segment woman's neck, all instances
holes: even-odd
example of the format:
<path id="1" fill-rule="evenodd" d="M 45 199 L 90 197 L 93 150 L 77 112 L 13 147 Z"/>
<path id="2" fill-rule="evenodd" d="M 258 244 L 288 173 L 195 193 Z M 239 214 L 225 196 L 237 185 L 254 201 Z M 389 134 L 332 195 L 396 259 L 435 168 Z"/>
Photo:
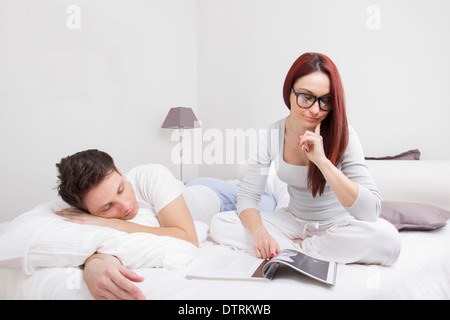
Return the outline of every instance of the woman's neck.
<path id="1" fill-rule="evenodd" d="M 300 133 L 301 134 L 303 135 L 306 130 L 306 129 L 295 123 L 295 122 L 291 116 L 288 116 L 286 120 L 286 132 L 287 134 L 297 138 L 299 138 Z"/>

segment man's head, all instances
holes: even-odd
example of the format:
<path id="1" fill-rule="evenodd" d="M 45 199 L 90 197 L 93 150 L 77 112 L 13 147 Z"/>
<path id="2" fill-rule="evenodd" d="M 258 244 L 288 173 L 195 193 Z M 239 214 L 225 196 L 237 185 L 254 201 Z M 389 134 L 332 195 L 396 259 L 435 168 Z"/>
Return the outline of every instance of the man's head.
<path id="1" fill-rule="evenodd" d="M 78 209 L 92 214 L 98 216 L 109 218 L 131 219 L 137 214 L 138 207 L 133 188 L 122 173 L 117 169 L 111 156 L 104 152 L 97 150 L 86 150 L 74 154 L 63 159 L 57 164 L 59 184 L 57 188 L 59 194 L 64 201 L 70 205 Z"/>

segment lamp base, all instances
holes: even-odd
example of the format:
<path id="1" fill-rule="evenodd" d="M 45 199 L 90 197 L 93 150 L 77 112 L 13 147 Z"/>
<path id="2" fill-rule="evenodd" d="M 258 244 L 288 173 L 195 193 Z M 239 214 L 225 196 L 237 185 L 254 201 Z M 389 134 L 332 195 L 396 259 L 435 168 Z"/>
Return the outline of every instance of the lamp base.
<path id="1" fill-rule="evenodd" d="M 180 145 L 180 179 L 183 183 L 184 182 L 183 179 L 183 147 L 182 143 L 183 139 L 183 129 L 181 126 L 179 129 L 180 133 L 180 137 L 179 141 Z"/>

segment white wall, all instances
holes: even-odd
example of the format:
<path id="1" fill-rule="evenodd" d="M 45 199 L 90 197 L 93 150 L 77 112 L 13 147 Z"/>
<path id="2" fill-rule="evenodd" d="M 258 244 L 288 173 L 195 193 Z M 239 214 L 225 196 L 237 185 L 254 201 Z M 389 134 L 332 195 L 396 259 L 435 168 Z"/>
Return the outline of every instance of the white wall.
<path id="1" fill-rule="evenodd" d="M 122 1 L 116 0 L 0 0 L 0 220 L 7 220 L 36 205 L 53 199 L 56 195 L 56 164 L 62 157 L 89 148 L 98 148 L 111 154 L 119 167 L 125 172 L 136 165 L 146 163 L 165 163 L 178 178 L 178 167 L 170 160 L 171 150 L 176 143 L 171 140 L 172 129 L 160 129 L 169 108 L 175 106 L 190 106 L 197 112 L 195 0 L 183 0 Z M 74 25 L 73 12 L 66 9 L 75 4 L 80 10 L 80 29 L 68 29 Z M 185 177 L 197 175 L 197 166 L 185 167 Z"/>
<path id="2" fill-rule="evenodd" d="M 340 70 L 346 91 L 349 121 L 357 129 L 367 155 L 390 155 L 414 148 L 422 150 L 422 159 L 450 160 L 450 149 L 445 147 L 450 136 L 446 121 L 450 115 L 447 93 L 450 49 L 450 2 L 446 0 L 369 0 L 146 0 L 0 0 L 0 221 L 7 220 L 36 205 L 56 197 L 56 163 L 63 156 L 88 148 L 98 148 L 109 152 L 125 172 L 138 164 L 150 162 L 166 164 L 177 177 L 179 168 L 171 159 L 177 141 L 171 141 L 172 131 L 160 128 L 169 108 L 180 105 L 192 107 L 202 122 L 202 129 L 190 130 L 200 135 L 202 153 L 210 144 L 205 133 L 238 129 L 260 128 L 288 114 L 281 95 L 284 78 L 293 61 L 305 51 L 323 52 L 332 58 Z M 235 165 L 209 164 L 197 159 L 197 164 L 185 165 L 185 181 L 197 175 L 229 178 L 235 173 Z M 66 11 L 71 4 L 81 9 L 80 29 L 70 30 L 66 24 L 72 15 Z M 369 30 L 367 22 L 373 22 L 374 11 L 366 12 L 373 4 L 380 14 L 379 29 Z"/>

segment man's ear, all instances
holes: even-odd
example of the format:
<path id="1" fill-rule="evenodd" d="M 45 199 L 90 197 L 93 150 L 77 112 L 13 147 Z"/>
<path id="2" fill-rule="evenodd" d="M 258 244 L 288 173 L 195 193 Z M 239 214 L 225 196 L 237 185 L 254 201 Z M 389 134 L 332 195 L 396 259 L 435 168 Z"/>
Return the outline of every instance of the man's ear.
<path id="1" fill-rule="evenodd" d="M 121 176 L 124 176 L 123 172 L 116 166 L 116 169 Z"/>

